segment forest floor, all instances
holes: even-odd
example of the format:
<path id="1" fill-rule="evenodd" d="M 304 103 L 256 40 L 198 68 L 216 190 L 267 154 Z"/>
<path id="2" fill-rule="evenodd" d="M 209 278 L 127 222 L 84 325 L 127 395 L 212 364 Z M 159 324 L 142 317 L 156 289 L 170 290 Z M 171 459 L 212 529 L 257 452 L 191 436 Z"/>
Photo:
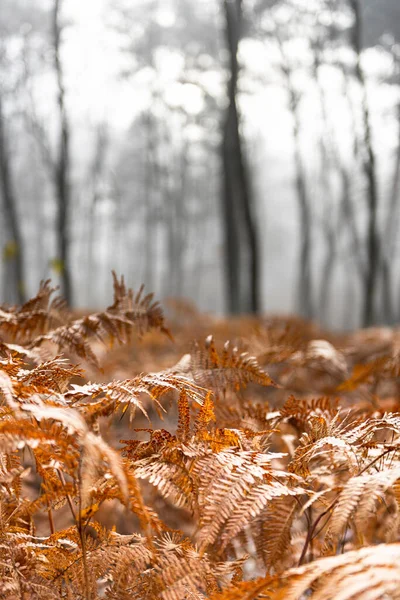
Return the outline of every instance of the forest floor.
<path id="1" fill-rule="evenodd" d="M 295 317 L 247 317 L 220 319 L 201 314 L 186 301 L 176 300 L 166 304 L 166 320 L 159 305 L 146 297 L 134 296 L 115 278 L 113 305 L 100 314 L 66 316 L 63 303 L 50 301 L 52 290 L 45 286 L 34 300 L 20 308 L 3 308 L 0 312 L 0 500 L 1 504 L 0 543 L 5 559 L 0 564 L 0 596 L 6 598 L 53 598 L 171 600 L 301 599 L 311 594 L 320 600 L 396 598 L 400 581 L 400 493 L 400 330 L 380 327 L 343 334 L 329 332 Z"/>

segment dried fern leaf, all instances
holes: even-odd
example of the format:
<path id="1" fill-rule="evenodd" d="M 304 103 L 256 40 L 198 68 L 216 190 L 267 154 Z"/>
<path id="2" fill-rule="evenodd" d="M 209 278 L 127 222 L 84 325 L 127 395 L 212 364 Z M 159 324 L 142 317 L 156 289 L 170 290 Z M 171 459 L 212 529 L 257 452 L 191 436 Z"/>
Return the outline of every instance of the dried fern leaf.
<path id="1" fill-rule="evenodd" d="M 237 584 L 219 594 L 212 595 L 212 600 L 254 600 L 264 598 L 271 600 L 300 600 L 312 593 L 312 598 L 318 600 L 378 600 L 382 598 L 397 598 L 400 585 L 400 544 L 383 544 L 345 553 L 337 556 L 319 559 L 302 567 L 291 569 L 276 576 Z"/>
<path id="2" fill-rule="evenodd" d="M 210 335 L 203 346 L 196 344 L 191 355 L 190 368 L 190 373 L 194 381 L 200 386 L 220 392 L 230 389 L 237 391 L 251 382 L 261 385 L 278 387 L 277 385 L 259 365 L 256 358 L 244 352 L 240 353 L 237 348 L 232 348 L 227 341 L 222 352 L 218 353 L 213 339 Z M 179 373 L 184 367 L 184 373 L 188 372 L 187 360 L 182 364 L 183 358 L 174 369 Z"/>
<path id="3" fill-rule="evenodd" d="M 333 510 L 327 535 L 329 539 L 338 539 L 350 519 L 353 519 L 356 527 L 357 533 L 361 534 L 365 532 L 371 519 L 375 515 L 377 503 L 382 500 L 387 490 L 395 484 L 400 478 L 400 466 L 394 468 L 388 469 L 375 473 L 362 475 L 350 478 L 339 495 L 337 501 Z"/>
<path id="4" fill-rule="evenodd" d="M 240 451 L 236 449 L 227 449 L 216 454 L 207 454 L 195 462 L 191 470 L 192 476 L 196 478 L 199 489 L 198 503 L 201 508 L 197 538 L 198 542 L 203 549 L 217 541 L 221 551 L 254 519 L 264 510 L 269 501 L 280 496 L 300 495 L 306 492 L 303 488 L 293 486 L 287 473 L 271 467 L 271 461 L 280 458 L 283 454 L 264 454 L 253 452 Z"/>
<path id="5" fill-rule="evenodd" d="M 90 431 L 82 416 L 75 409 L 35 404 L 21 404 L 18 420 L 10 421 L 0 421 L 0 448 L 7 452 L 13 451 L 28 446 L 34 449 L 40 444 L 57 445 L 58 441 L 54 436 L 58 430 L 37 427 L 36 423 L 54 422 L 62 426 L 69 436 L 74 437 L 76 442 L 82 449 L 86 458 L 85 464 L 89 477 L 89 469 L 101 468 L 106 461 L 112 473 L 116 477 L 124 496 L 128 497 L 128 488 L 125 473 L 118 453 L 114 450 L 99 436 Z M 59 461 L 60 456 L 56 456 Z"/>
<path id="6" fill-rule="evenodd" d="M 42 334 L 61 325 L 68 317 L 65 301 L 58 297 L 52 300 L 51 297 L 57 288 L 50 287 L 50 280 L 41 283 L 39 290 L 36 296 L 20 307 L 0 307 L 0 332 L 6 335 L 13 340 L 25 343 Z"/>
<path id="7" fill-rule="evenodd" d="M 301 431 L 307 430 L 310 418 L 310 416 L 322 417 L 328 422 L 332 421 L 336 416 L 338 412 L 338 399 L 333 400 L 329 397 L 322 397 L 315 399 L 299 399 L 291 394 L 280 410 L 279 421 L 288 421 L 296 426 Z"/>
<path id="8" fill-rule="evenodd" d="M 93 364 L 98 367 L 97 359 L 89 344 L 89 339 L 94 338 L 103 342 L 116 340 L 121 344 L 129 340 L 135 329 L 140 336 L 152 329 L 156 328 L 169 335 L 169 331 L 165 326 L 163 312 L 158 302 L 153 302 L 153 294 L 143 295 L 143 287 L 135 296 L 132 290 L 126 288 L 123 277 L 119 281 L 113 271 L 114 287 L 114 303 L 103 312 L 95 313 L 73 321 L 69 324 L 60 326 L 45 334 L 34 338 L 28 348 L 36 348 L 47 342 L 55 344 L 60 351 L 68 351 Z"/>
<path id="9" fill-rule="evenodd" d="M 114 381 L 107 384 L 87 384 L 83 386 L 75 385 L 66 393 L 66 397 L 89 419 L 93 421 L 100 416 L 106 416 L 114 413 L 121 405 L 126 409 L 130 406 L 132 418 L 137 408 L 148 418 L 141 396 L 148 395 L 162 413 L 164 409 L 159 401 L 164 394 L 174 391 L 181 393 L 185 393 L 187 397 L 199 404 L 202 404 L 206 392 L 187 378 L 166 372 L 139 375 L 133 379 L 122 381 Z M 87 402 L 87 398 L 95 398 L 96 402 Z"/>
<path id="10" fill-rule="evenodd" d="M 257 550 L 257 554 L 262 560 L 267 569 L 271 569 L 280 570 L 280 565 L 282 564 L 290 546 L 292 524 L 299 507 L 298 503 L 294 497 L 283 496 L 272 500 L 267 506 L 265 510 L 261 512 L 259 516 L 251 525 Z"/>

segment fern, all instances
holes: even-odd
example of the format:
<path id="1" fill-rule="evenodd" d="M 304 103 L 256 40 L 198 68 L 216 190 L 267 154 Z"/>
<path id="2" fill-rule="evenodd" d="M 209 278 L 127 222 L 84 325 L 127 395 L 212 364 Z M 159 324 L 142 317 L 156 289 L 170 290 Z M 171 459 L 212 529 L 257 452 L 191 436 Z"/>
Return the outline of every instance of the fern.
<path id="1" fill-rule="evenodd" d="M 318 600 L 349 600 L 355 598 L 359 600 L 377 600 L 384 597 L 393 598 L 397 597 L 400 582 L 400 544 L 382 544 L 378 546 L 368 547 L 341 555 L 317 560 L 306 566 L 289 570 L 283 574 L 275 577 L 270 577 L 240 584 L 219 594 L 213 595 L 212 600 L 254 600 L 265 597 L 271 600 L 299 600 L 308 592 L 312 592 L 312 597 Z"/>
<path id="2" fill-rule="evenodd" d="M 42 284 L 37 296 L 22 307 L 0 307 L 0 598 L 143 600 L 214 600 L 331 598 L 335 600 L 397 598 L 399 586 L 400 488 L 400 405 L 397 398 L 398 359 L 395 349 L 373 343 L 360 353 L 352 337 L 323 340 L 315 328 L 297 320 L 256 322 L 247 318 L 230 324 L 195 317 L 187 330 L 181 327 L 176 347 L 157 334 L 141 339 L 141 351 L 124 343 L 153 329 L 169 336 L 160 306 L 141 290 L 136 295 L 114 276 L 114 302 L 105 311 L 78 318 L 69 313 L 48 282 Z M 72 364 L 67 356 L 97 365 L 96 342 L 126 345 L 112 356 L 102 374 L 91 369 L 91 382 L 81 364 Z M 247 353 L 228 343 L 220 350 L 210 335 L 170 368 L 195 336 L 204 338 L 205 328 L 214 330 L 217 339 L 241 338 Z M 338 385 L 361 359 L 365 361 L 343 385 Z M 313 389 L 321 389 L 322 396 L 313 398 Z M 274 374 L 276 385 L 263 365 Z"/>
<path id="3" fill-rule="evenodd" d="M 200 386 L 211 389 L 217 392 L 224 392 L 229 389 L 238 391 L 250 382 L 265 386 L 278 386 L 259 365 L 256 358 L 244 352 L 240 353 L 236 347 L 231 347 L 230 343 L 226 342 L 221 353 L 217 351 L 213 338 L 209 336 L 206 340 L 204 345 L 195 344 L 192 354 L 184 356 L 171 371 L 188 375 Z"/>
<path id="4" fill-rule="evenodd" d="M 120 282 L 113 271 L 114 289 L 114 302 L 104 312 L 96 313 L 77 319 L 66 325 L 61 325 L 55 328 L 51 327 L 52 321 L 46 323 L 50 332 L 37 336 L 31 336 L 37 330 L 24 325 L 23 330 L 26 336 L 29 332 L 31 341 L 27 348 L 35 349 L 46 343 L 52 343 L 60 350 L 61 348 L 97 366 L 98 362 L 96 356 L 87 341 L 93 338 L 102 341 L 116 341 L 121 344 L 127 342 L 135 329 L 140 335 L 154 328 L 159 329 L 166 334 L 170 335 L 164 324 L 164 318 L 162 310 L 159 304 L 153 301 L 153 294 L 143 295 L 143 288 L 135 295 L 131 289 L 127 289 L 122 277 Z M 35 323 L 35 313 L 31 317 Z"/>

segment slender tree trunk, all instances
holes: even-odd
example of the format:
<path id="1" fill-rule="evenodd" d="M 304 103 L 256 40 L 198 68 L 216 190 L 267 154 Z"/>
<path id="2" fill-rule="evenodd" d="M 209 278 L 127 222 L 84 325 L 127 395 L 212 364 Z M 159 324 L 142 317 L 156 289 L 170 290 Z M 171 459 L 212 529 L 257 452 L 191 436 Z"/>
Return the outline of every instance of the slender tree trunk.
<path id="1" fill-rule="evenodd" d="M 187 205 L 190 200 L 188 196 L 189 173 L 188 150 L 188 145 L 186 141 L 182 139 L 182 147 L 180 151 L 179 162 L 177 170 L 179 181 L 175 197 L 175 230 L 176 234 L 175 245 L 175 255 L 174 259 L 175 267 L 173 272 L 174 292 L 177 297 L 181 297 L 184 295 L 185 269 L 185 261 L 184 261 L 187 238 L 187 231 L 189 226 Z"/>
<path id="2" fill-rule="evenodd" d="M 398 144 L 396 154 L 393 179 L 389 204 L 386 220 L 384 240 L 384 248 L 382 248 L 382 269 L 383 287 L 382 291 L 383 299 L 383 319 L 391 324 L 395 321 L 396 316 L 393 304 L 392 290 L 393 284 L 393 275 L 391 267 L 396 240 L 396 235 L 398 230 L 399 218 L 400 182 L 400 102 L 397 107 L 398 135 Z"/>
<path id="3" fill-rule="evenodd" d="M 86 289 L 87 305 L 91 305 L 91 294 L 93 287 L 93 270 L 95 267 L 94 257 L 95 253 L 96 210 L 101 197 L 101 185 L 105 167 L 108 148 L 108 129 L 106 123 L 102 123 L 97 127 L 94 154 L 89 175 L 89 179 L 86 193 L 89 204 L 87 208 L 85 218 L 86 222 L 87 240 L 87 260 Z"/>
<path id="4" fill-rule="evenodd" d="M 351 251 L 345 254 L 352 257 L 357 277 L 363 286 L 366 273 L 366 257 L 364 251 L 363 242 L 358 229 L 356 213 L 356 209 L 352 196 L 352 174 L 359 158 L 360 154 L 360 146 L 355 113 L 353 104 L 349 88 L 349 78 L 345 66 L 342 70 L 343 80 L 343 95 L 347 100 L 349 114 L 351 121 L 351 132 L 353 140 L 352 147 L 352 159 L 350 164 L 346 164 L 337 151 L 342 186 L 340 216 L 338 227 L 339 232 L 347 229 L 350 240 Z M 345 303 L 344 327 L 349 328 L 354 327 L 359 317 L 354 310 L 357 282 L 355 282 L 350 270 L 346 266 L 347 278 L 347 288 L 344 293 Z"/>
<path id="5" fill-rule="evenodd" d="M 153 282 L 153 262 L 154 223 L 155 219 L 153 203 L 153 179 L 154 171 L 153 167 L 154 161 L 154 139 L 152 116 L 150 112 L 145 117 L 146 150 L 144 157 L 144 189 L 145 211 L 144 249 L 144 280 L 148 290 L 152 290 L 154 285 Z"/>
<path id="6" fill-rule="evenodd" d="M 312 260 L 311 261 L 312 251 L 311 237 L 312 225 L 310 203 L 308 195 L 306 177 L 302 159 L 300 132 L 300 119 L 298 111 L 298 95 L 293 85 L 292 80 L 291 68 L 288 63 L 279 31 L 276 29 L 276 37 L 281 55 L 282 61 L 282 72 L 286 81 L 287 90 L 289 97 L 289 105 L 293 120 L 294 156 L 296 190 L 299 208 L 300 226 L 299 276 L 298 283 L 298 299 L 299 311 L 302 316 L 306 318 L 311 318 L 314 316 L 313 293 Z"/>
<path id="7" fill-rule="evenodd" d="M 254 220 L 251 194 L 246 163 L 240 133 L 240 121 L 237 104 L 237 88 L 239 69 L 237 52 L 241 35 L 242 13 L 242 0 L 224 0 L 226 23 L 226 36 L 230 59 L 230 78 L 228 84 L 228 106 L 223 127 L 222 157 L 223 161 L 223 195 L 222 200 L 225 234 L 225 249 L 228 299 L 228 309 L 230 313 L 251 312 L 259 312 L 259 252 L 257 231 Z"/>
<path id="8" fill-rule="evenodd" d="M 363 167 L 367 182 L 367 196 L 368 218 L 366 246 L 367 264 L 364 288 L 363 325 L 367 326 L 373 324 L 375 317 L 375 304 L 380 262 L 380 248 L 377 218 L 378 200 L 378 189 L 376 171 L 376 163 L 371 132 L 371 123 L 364 72 L 361 65 L 362 35 L 362 25 L 360 0 L 350 0 L 354 18 L 353 37 L 353 47 L 356 54 L 356 76 L 362 91 L 363 140 L 365 156 L 363 162 Z"/>
<path id="9" fill-rule="evenodd" d="M 8 241 L 6 245 L 3 249 L 3 258 L 8 268 L 6 270 L 7 275 L 5 284 L 10 292 L 7 298 L 8 302 L 17 302 L 21 304 L 25 302 L 25 288 L 23 268 L 23 251 L 22 238 L 20 230 L 16 208 L 16 199 L 13 187 L 10 163 L 10 158 L 6 132 L 1 89 L 0 90 L 0 177 L 1 193 L 3 202 Z"/>
<path id="10" fill-rule="evenodd" d="M 311 251 L 311 214 L 308 197 L 304 169 L 302 164 L 299 133 L 299 124 L 296 114 L 295 116 L 294 132 L 295 142 L 296 189 L 299 203 L 300 215 L 300 229 L 299 282 L 298 286 L 300 314 L 306 318 L 310 318 L 314 317 L 312 274 Z"/>
<path id="11" fill-rule="evenodd" d="M 54 65 L 57 81 L 59 124 L 58 154 L 55 162 L 54 177 L 58 207 L 56 223 L 57 239 L 57 249 L 63 294 L 68 304 L 72 305 L 72 293 L 69 249 L 69 223 L 71 198 L 70 181 L 70 133 L 66 109 L 63 67 L 60 54 L 61 36 L 60 15 L 62 0 L 54 0 L 53 22 Z"/>
<path id="12" fill-rule="evenodd" d="M 320 315 L 321 322 L 325 324 L 329 323 L 332 278 L 337 255 L 338 230 L 334 212 L 334 206 L 335 194 L 333 189 L 331 175 L 337 164 L 335 143 L 333 138 L 328 114 L 326 96 L 323 84 L 320 79 L 320 72 L 322 47 L 322 41 L 317 39 L 314 44 L 314 78 L 317 86 L 321 111 L 322 129 L 319 137 L 320 165 L 320 175 L 321 196 L 324 200 L 323 217 L 323 228 L 326 241 L 326 253 L 323 261 L 321 282 L 320 286 L 318 311 Z"/>

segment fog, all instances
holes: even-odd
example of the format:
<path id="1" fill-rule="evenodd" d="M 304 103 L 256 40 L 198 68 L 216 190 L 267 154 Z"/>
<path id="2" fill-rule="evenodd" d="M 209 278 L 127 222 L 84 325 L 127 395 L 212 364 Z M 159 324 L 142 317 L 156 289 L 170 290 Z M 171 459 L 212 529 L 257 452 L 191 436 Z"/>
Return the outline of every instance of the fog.
<path id="1" fill-rule="evenodd" d="M 397 1 L 306 0 L 89 0 L 0 0 L 0 225 L 2 252 L 0 300 L 8 303 L 21 302 L 36 292 L 41 279 L 52 278 L 75 308 L 103 306 L 111 297 L 111 269 L 124 274 L 130 285 L 137 289 L 142 283 L 159 298 L 187 297 L 201 310 L 218 314 L 252 312 L 275 314 L 296 313 L 337 329 L 398 322 L 400 301 L 399 253 L 400 109 L 400 7 Z"/>

